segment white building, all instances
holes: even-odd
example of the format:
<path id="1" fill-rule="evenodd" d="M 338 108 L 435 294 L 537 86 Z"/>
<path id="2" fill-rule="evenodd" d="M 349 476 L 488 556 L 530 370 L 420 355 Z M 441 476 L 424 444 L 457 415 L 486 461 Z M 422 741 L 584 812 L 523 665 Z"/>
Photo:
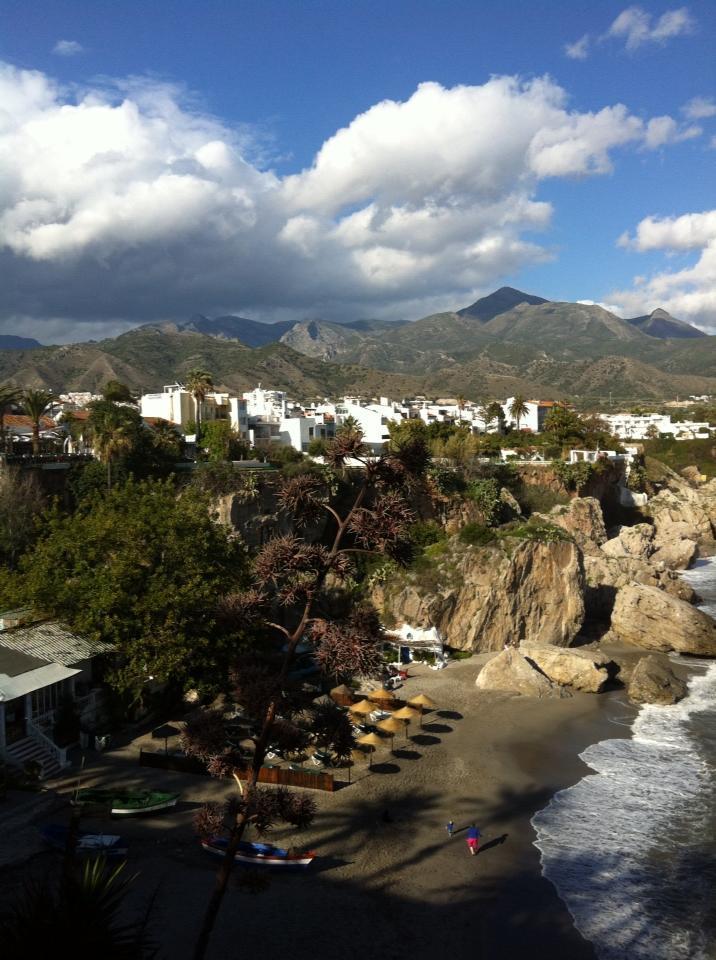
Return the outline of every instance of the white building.
<path id="1" fill-rule="evenodd" d="M 196 404 L 193 396 L 183 385 L 176 383 L 164 386 L 161 393 L 143 394 L 140 400 L 140 413 L 143 418 L 153 418 L 165 420 L 176 425 L 185 431 L 189 423 L 196 420 Z M 244 440 L 248 435 L 248 427 L 245 401 L 230 397 L 228 392 L 211 391 L 207 394 L 200 406 L 201 419 L 204 423 L 215 420 L 229 420 L 234 428 Z"/>
<path id="2" fill-rule="evenodd" d="M 367 403 L 357 398 L 347 397 L 335 405 L 322 405 L 319 409 L 323 412 L 334 412 L 339 427 L 349 417 L 353 418 L 358 424 L 363 434 L 364 443 L 376 454 L 381 453 L 385 444 L 390 438 L 388 424 L 392 422 L 400 422 L 410 417 L 410 410 L 404 405 L 392 402 L 387 398 L 381 397 L 379 403 Z"/>
<path id="3" fill-rule="evenodd" d="M 679 422 L 672 422 L 671 416 L 657 413 L 640 415 L 624 413 L 618 414 L 606 414 L 601 417 L 610 427 L 611 432 L 620 439 L 647 440 L 654 434 L 658 435 L 663 434 L 672 436 L 676 439 L 708 439 L 711 435 L 711 428 L 708 423 L 687 421 Z"/>
<path id="4" fill-rule="evenodd" d="M 259 384 L 257 388 L 249 392 L 244 392 L 243 397 L 246 404 L 248 418 L 254 417 L 280 420 L 286 417 L 287 411 L 286 392 L 266 390 Z"/>
<path id="5" fill-rule="evenodd" d="M 519 420 L 519 429 L 528 429 L 535 433 L 542 431 L 547 417 L 556 404 L 552 401 L 525 400 L 526 412 Z M 515 398 L 510 396 L 502 406 L 506 425 L 517 428 L 517 421 L 510 411 Z"/>

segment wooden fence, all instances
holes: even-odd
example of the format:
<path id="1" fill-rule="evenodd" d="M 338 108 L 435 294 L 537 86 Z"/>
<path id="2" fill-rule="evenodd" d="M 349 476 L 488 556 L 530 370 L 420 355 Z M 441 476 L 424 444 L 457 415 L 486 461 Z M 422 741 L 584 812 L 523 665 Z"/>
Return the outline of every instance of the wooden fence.
<path id="1" fill-rule="evenodd" d="M 292 786 L 333 792 L 335 788 L 333 775 L 323 771 L 302 767 L 295 769 L 277 766 L 262 766 L 259 775 L 259 782 L 280 785 Z M 160 752 L 148 751 L 141 748 L 140 753 L 140 765 L 164 770 L 202 775 L 208 775 L 205 765 L 195 758 L 174 754 L 165 754 Z M 244 769 L 236 771 L 241 780 L 245 780 L 249 777 L 250 770 Z"/>

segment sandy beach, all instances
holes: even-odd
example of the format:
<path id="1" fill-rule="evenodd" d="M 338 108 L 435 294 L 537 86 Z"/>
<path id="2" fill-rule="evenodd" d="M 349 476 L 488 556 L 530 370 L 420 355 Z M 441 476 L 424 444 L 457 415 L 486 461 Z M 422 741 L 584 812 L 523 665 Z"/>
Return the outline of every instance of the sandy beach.
<path id="1" fill-rule="evenodd" d="M 410 741 L 396 740 L 396 755 L 379 750 L 369 772 L 367 764 L 354 767 L 353 783 L 331 794 L 314 792 L 320 810 L 313 825 L 302 833 L 275 830 L 270 841 L 317 849 L 319 856 L 307 874 L 275 877 L 266 891 L 253 895 L 231 884 L 211 945 L 210 960 L 228 960 L 240 955 L 249 943 L 260 944 L 260 956 L 305 959 L 336 953 L 351 960 L 368 955 L 385 960 L 442 956 L 495 959 L 547 957 L 551 960 L 586 960 L 594 956 L 591 946 L 580 936 L 552 885 L 542 877 L 530 818 L 552 795 L 590 772 L 577 755 L 590 743 L 627 734 L 634 712 L 620 691 L 604 695 L 576 694 L 568 699 L 542 701 L 476 691 L 474 681 L 483 657 L 475 657 L 438 672 L 415 666 L 400 695 L 428 694 L 439 706 L 426 716 L 422 732 L 413 724 Z M 86 770 L 84 785 L 104 780 L 181 790 L 182 804 L 173 814 L 125 822 L 104 821 L 104 829 L 130 837 L 130 868 L 141 873 L 132 897 L 142 903 L 157 888 L 154 928 L 164 958 L 187 959 L 213 881 L 216 863 L 200 849 L 191 827 L 192 812 L 199 803 L 229 795 L 232 786 L 209 779 L 138 768 L 136 743 L 97 758 Z M 477 858 L 469 855 L 465 841 L 466 827 L 473 821 L 482 829 L 482 848 Z M 444 826 L 452 818 L 456 833 L 451 841 Z M 6 882 L 21 871 L 5 868 Z M 82 825 L 93 829 L 101 823 L 87 820 Z M 40 853 L 36 865 L 52 854 Z"/>

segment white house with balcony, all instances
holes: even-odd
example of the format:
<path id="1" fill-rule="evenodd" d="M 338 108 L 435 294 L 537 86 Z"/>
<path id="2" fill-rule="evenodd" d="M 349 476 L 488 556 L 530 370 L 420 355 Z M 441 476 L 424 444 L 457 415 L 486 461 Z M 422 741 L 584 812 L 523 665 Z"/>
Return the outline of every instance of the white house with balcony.
<path id="1" fill-rule="evenodd" d="M 165 420 L 178 426 L 185 431 L 189 422 L 196 420 L 196 405 L 193 395 L 181 384 L 176 383 L 163 386 L 162 392 L 145 394 L 140 399 L 140 413 L 143 418 L 153 418 Z M 201 418 L 203 422 L 222 419 L 231 419 L 231 405 L 229 393 L 213 391 L 207 393 L 200 405 Z M 237 423 L 240 415 L 237 409 Z"/>
<path id="2" fill-rule="evenodd" d="M 96 680 L 96 657 L 112 652 L 109 645 L 79 636 L 57 621 L 43 621 L 27 609 L 0 612 L 0 757 L 19 766 L 29 761 L 40 762 L 43 776 L 52 776 L 68 765 L 67 748 L 54 743 L 53 734 L 57 710 L 67 697 L 74 703 L 80 723 L 92 726 L 97 720 L 103 694 Z"/>
<path id="3" fill-rule="evenodd" d="M 529 400 L 525 401 L 526 411 L 519 419 L 519 429 L 527 429 L 535 433 L 543 431 L 547 417 L 556 404 L 552 401 Z M 510 411 L 515 398 L 510 396 L 502 406 L 506 425 L 517 428 L 517 420 Z"/>
<path id="4" fill-rule="evenodd" d="M 620 413 L 602 415 L 602 419 L 609 424 L 612 433 L 621 439 L 643 440 L 661 434 L 673 436 L 676 440 L 707 439 L 711 436 L 711 426 L 705 422 L 682 421 L 672 422 L 671 416 L 657 413 L 647 414 L 638 414 Z"/>

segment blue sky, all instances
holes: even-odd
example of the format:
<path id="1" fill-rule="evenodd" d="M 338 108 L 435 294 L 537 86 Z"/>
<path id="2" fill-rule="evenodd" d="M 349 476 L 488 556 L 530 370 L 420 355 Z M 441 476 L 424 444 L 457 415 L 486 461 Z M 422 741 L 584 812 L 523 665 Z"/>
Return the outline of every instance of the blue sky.
<path id="1" fill-rule="evenodd" d="M 0 298 L 0 330 L 31 330 L 44 341 L 110 334 L 145 320 L 230 311 L 269 320 L 309 316 L 414 318 L 436 309 L 452 308 L 507 282 L 553 299 L 588 299 L 613 304 L 626 316 L 661 305 L 708 328 L 716 328 L 714 190 L 716 128 L 713 2 L 654 3 L 438 2 L 216 2 L 45 2 L 0 0 L 0 60 L 6 65 L 0 115 L 0 207 L 0 265 L 13 279 Z M 11 120 L 3 125 L 3 101 L 13 103 Z"/>

